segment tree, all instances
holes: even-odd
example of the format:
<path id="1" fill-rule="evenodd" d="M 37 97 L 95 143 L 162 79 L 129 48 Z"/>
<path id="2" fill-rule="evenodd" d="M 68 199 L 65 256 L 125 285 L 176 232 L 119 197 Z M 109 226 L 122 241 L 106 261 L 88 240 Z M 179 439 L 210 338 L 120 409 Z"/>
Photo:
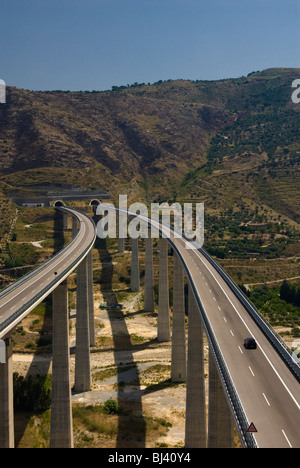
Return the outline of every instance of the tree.
<path id="1" fill-rule="evenodd" d="M 26 379 L 17 373 L 13 373 L 14 397 L 14 406 L 16 410 L 40 412 L 44 411 L 50 408 L 51 402 L 51 382 L 47 377 L 39 376 L 36 377 L 30 376 Z"/>
<path id="2" fill-rule="evenodd" d="M 289 302 L 288 299 L 290 296 L 290 286 L 286 279 L 284 280 L 280 288 L 280 298 L 286 301 L 287 302 Z"/>

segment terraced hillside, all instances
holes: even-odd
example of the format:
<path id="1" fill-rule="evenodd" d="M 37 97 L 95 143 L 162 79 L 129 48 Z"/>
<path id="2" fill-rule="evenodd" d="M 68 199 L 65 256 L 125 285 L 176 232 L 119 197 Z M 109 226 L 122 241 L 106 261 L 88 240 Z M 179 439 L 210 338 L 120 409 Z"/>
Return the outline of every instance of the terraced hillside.
<path id="1" fill-rule="evenodd" d="M 27 195 L 34 194 L 36 187 L 47 183 L 66 184 L 87 189 L 107 189 L 117 199 L 118 194 L 127 194 L 130 201 L 200 201 L 205 203 L 207 226 L 206 245 L 222 257 L 250 257 L 256 254 L 264 258 L 296 255 L 299 250 L 299 155 L 300 151 L 299 118 L 300 106 L 291 101 L 293 80 L 300 77 L 300 69 L 270 69 L 260 72 L 251 73 L 246 77 L 216 81 L 171 81 L 116 87 L 106 92 L 63 92 L 59 91 L 37 92 L 8 88 L 7 104 L 0 106 L 0 143 L 1 165 L 0 171 L 1 209 L 5 212 L 0 227 L 2 236 L 8 236 L 15 214 L 15 207 L 5 196 L 13 189 Z M 240 248 L 242 239 L 248 248 Z M 224 227 L 220 220 L 227 218 Z"/>

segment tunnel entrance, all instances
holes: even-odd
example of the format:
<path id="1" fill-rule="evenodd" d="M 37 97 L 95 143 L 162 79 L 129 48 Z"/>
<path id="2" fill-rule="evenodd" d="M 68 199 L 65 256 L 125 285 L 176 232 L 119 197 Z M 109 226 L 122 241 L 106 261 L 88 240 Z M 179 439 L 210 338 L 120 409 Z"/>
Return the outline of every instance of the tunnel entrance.
<path id="1" fill-rule="evenodd" d="M 64 207 L 65 205 L 63 201 L 59 200 L 55 201 L 53 206 L 56 207 Z"/>

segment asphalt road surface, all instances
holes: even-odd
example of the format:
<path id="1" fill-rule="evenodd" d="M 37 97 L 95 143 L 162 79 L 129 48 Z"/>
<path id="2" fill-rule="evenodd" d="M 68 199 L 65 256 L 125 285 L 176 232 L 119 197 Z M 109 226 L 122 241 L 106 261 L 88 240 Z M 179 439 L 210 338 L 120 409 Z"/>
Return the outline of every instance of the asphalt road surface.
<path id="1" fill-rule="evenodd" d="M 300 398 L 299 383 L 281 359 L 278 354 L 220 275 L 203 255 L 197 250 L 186 249 L 184 239 L 170 239 L 179 251 L 189 271 L 223 356 L 249 422 L 253 422 L 257 431 L 254 435 L 259 448 L 300 448 Z M 35 296 L 52 282 L 55 276 L 65 272 L 66 278 L 70 273 L 70 268 L 82 252 L 89 246 L 95 235 L 95 231 L 92 221 L 83 214 L 78 214 L 80 221 L 80 230 L 75 242 L 60 254 L 55 261 L 46 266 L 36 274 L 9 293 L 0 298 L 0 323 L 16 311 L 24 304 Z M 258 345 L 256 350 L 247 350 L 242 346 L 246 337 L 254 337 Z M 26 313 L 33 309 L 32 305 Z M 49 294 L 50 289 L 45 296 Z"/>
<path id="2" fill-rule="evenodd" d="M 185 260 L 218 343 L 248 420 L 253 423 L 257 431 L 253 434 L 259 448 L 300 448 L 300 392 L 299 383 L 259 328 L 222 278 L 200 251 L 185 249 L 185 239 L 174 239 L 173 241 Z M 244 338 L 254 337 L 257 343 L 257 349 L 244 349 Z"/>
<path id="3" fill-rule="evenodd" d="M 47 264 L 35 274 L 30 276 L 28 279 L 0 298 L 0 323 L 18 311 L 23 305 L 28 303 L 28 307 L 24 313 L 19 317 L 4 331 L 0 332 L 0 338 L 2 338 L 10 332 L 20 321 L 23 318 L 54 289 L 56 285 L 63 281 L 78 264 L 82 259 L 78 263 L 74 265 L 79 257 L 90 245 L 95 237 L 95 228 L 94 224 L 90 218 L 84 214 L 76 211 L 80 224 L 78 234 L 74 242 L 69 244 L 66 249 L 60 252 L 51 263 Z M 57 278 L 60 278 L 54 286 L 50 288 L 50 284 Z M 66 209 L 70 214 L 75 211 L 71 209 Z M 30 303 L 37 296 L 36 302 Z M 45 293 L 41 293 L 46 289 Z"/>

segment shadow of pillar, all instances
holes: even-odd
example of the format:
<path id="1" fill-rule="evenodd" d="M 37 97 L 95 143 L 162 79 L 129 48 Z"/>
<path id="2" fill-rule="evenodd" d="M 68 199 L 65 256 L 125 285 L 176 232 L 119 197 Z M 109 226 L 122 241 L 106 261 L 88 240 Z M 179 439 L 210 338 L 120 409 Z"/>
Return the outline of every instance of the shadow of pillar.
<path id="1" fill-rule="evenodd" d="M 45 312 L 43 321 L 40 327 L 40 343 L 47 343 L 51 342 L 52 322 L 52 295 L 49 295 L 45 300 Z M 36 352 L 33 357 L 33 359 L 27 372 L 27 376 L 32 375 L 39 375 L 45 381 L 51 365 L 51 353 L 49 352 L 48 358 L 40 359 L 40 355 Z M 53 238 L 54 240 L 53 255 L 63 248 L 64 242 L 63 213 L 58 210 L 55 210 L 54 219 L 54 231 Z M 28 414 L 28 419 L 23 417 L 15 426 L 15 446 L 17 448 L 25 432 L 31 414 Z M 51 326 L 49 323 L 50 320 Z"/>
<path id="2" fill-rule="evenodd" d="M 121 310 L 113 307 L 118 302 L 112 288 L 114 265 L 113 267 L 112 258 L 107 249 L 106 241 L 98 238 L 96 239 L 95 246 L 99 253 L 99 258 L 102 265 L 102 271 L 100 281 L 100 288 L 103 299 L 109 305 L 108 314 L 110 320 L 113 339 L 115 364 L 117 368 L 118 400 L 118 404 L 120 408 L 120 412 L 118 420 L 118 430 L 116 444 L 116 448 L 144 448 L 146 443 L 146 423 L 143 414 L 141 391 L 135 391 L 132 395 L 131 399 L 130 393 L 126 393 L 126 399 L 124 396 L 122 382 L 122 367 L 119 363 L 124 363 L 124 357 L 122 357 L 122 350 L 126 355 L 126 365 L 131 367 L 136 375 L 135 385 L 139 388 L 140 384 L 138 368 L 134 360 L 133 348 L 125 319 Z M 134 421 L 135 426 L 134 431 L 138 437 L 133 440 L 128 431 L 128 414 L 133 412 L 135 416 Z"/>

